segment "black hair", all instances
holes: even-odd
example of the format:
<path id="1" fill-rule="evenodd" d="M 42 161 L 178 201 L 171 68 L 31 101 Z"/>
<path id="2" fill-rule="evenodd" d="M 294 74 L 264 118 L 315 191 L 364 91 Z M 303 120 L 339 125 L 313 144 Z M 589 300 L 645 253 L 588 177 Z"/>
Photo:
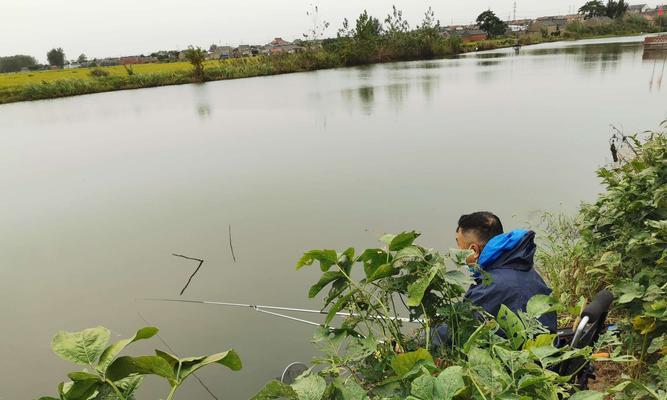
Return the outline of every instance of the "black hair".
<path id="1" fill-rule="evenodd" d="M 499 217 L 492 213 L 488 212 L 476 212 L 470 214 L 461 216 L 458 222 L 457 232 L 459 229 L 464 233 L 473 232 L 482 243 L 485 244 L 492 238 L 503 233 L 503 227 Z"/>

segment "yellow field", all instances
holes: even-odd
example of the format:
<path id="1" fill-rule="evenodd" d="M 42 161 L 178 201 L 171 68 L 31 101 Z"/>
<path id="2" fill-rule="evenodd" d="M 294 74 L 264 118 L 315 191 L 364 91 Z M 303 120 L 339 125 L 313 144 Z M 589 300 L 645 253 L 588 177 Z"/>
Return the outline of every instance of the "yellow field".
<path id="1" fill-rule="evenodd" d="M 22 86 L 28 84 L 38 84 L 44 81 L 49 82 L 66 79 L 94 79 L 90 75 L 90 71 L 96 68 L 78 68 L 76 69 L 67 69 L 10 73 L 4 73 L 0 74 L 0 88 L 4 88 Z M 172 63 L 136 64 L 132 66 L 135 74 L 144 74 L 162 72 L 186 71 L 192 69 L 191 65 L 187 62 L 176 62 Z M 126 76 L 127 72 L 123 66 L 113 66 L 109 67 L 98 67 L 107 71 L 112 75 Z M 219 61 L 207 61 L 205 66 L 212 66 L 219 65 Z"/>

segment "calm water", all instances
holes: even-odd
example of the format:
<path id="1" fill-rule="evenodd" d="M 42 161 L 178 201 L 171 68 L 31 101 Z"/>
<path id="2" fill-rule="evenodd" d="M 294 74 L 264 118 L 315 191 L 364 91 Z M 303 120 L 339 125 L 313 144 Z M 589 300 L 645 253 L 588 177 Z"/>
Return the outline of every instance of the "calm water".
<path id="1" fill-rule="evenodd" d="M 143 297 L 176 297 L 196 264 L 171 256 L 175 252 L 206 260 L 183 298 L 315 307 L 320 303 L 306 300 L 308 286 L 318 277 L 316 270 L 295 272 L 293 265 L 306 248 L 370 247 L 382 233 L 416 228 L 424 233 L 422 244 L 445 250 L 453 245 L 453 230 L 459 214 L 480 209 L 494 210 L 510 228 L 523 226 L 543 210 L 574 211 L 581 200 L 591 200 L 600 189 L 594 170 L 608 160 L 610 123 L 629 132 L 655 128 L 667 115 L 667 87 L 661 89 L 664 62 L 661 56 L 643 57 L 642 37 L 544 45 L 467 55 L 461 59 L 403 63 L 242 80 L 129 91 L 0 106 L 0 221 L 2 345 L 0 349 L 0 399 L 25 399 L 53 393 L 70 366 L 50 353 L 49 340 L 58 329 L 76 330 L 101 324 L 111 328 L 115 339 L 129 335 L 147 320 L 161 328 L 164 340 L 182 357 L 237 348 L 246 366 L 239 374 L 211 366 L 200 375 L 221 399 L 246 399 L 291 361 L 309 361 L 311 328 L 249 311 L 196 305 L 137 302 Z M 205 399 L 209 396 L 194 380 L 183 389 L 180 398 Z M 142 398 L 155 398 L 169 389 L 149 379 Z M 165 347 L 155 340 L 134 347 L 134 354 Z M 228 244 L 230 224 L 237 261 L 233 262 Z"/>

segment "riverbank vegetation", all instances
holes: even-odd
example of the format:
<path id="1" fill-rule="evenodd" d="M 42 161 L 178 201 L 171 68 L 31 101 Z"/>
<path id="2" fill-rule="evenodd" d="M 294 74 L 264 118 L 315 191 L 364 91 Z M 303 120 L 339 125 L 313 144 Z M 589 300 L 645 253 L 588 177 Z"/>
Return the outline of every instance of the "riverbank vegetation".
<path id="1" fill-rule="evenodd" d="M 85 368 L 83 371 L 75 371 L 67 374 L 69 381 L 60 383 L 57 388 L 58 397 L 43 396 L 38 400 L 132 400 L 146 375 L 158 376 L 166 380 L 171 388 L 166 399 L 171 400 L 187 378 L 194 375 L 196 371 L 208 365 L 220 364 L 236 372 L 242 368 L 241 359 L 233 349 L 208 356 L 181 358 L 161 350 L 155 350 L 155 355 L 134 356 L 120 356 L 127 346 L 137 341 L 150 339 L 158 334 L 158 329 L 154 327 L 145 327 L 139 330 L 131 337 L 109 345 L 110 331 L 106 328 L 99 326 L 76 332 L 60 332 L 54 336 L 51 345 L 53 352 L 64 360 Z"/>
<path id="2" fill-rule="evenodd" d="M 318 23 L 317 7 L 308 13 L 316 21 L 302 41 L 304 51 L 295 53 L 204 61 L 205 51 L 192 47 L 185 52 L 189 62 L 138 64 L 131 67 L 120 66 L 17 72 L 0 74 L 0 103 L 53 98 L 109 91 L 278 74 L 386 62 L 451 57 L 466 52 L 571 39 L 656 32 L 667 28 L 667 20 L 662 16 L 652 23 L 639 16 L 620 14 L 612 23 L 596 24 L 575 21 L 569 24 L 562 33 L 507 33 L 509 28 L 490 11 L 483 12 L 478 18 L 480 25 L 488 31 L 489 39 L 468 43 L 458 34 L 444 31 L 431 8 L 427 10 L 421 23 L 413 27 L 404 19 L 401 11 L 394 7 L 382 21 L 364 11 L 354 22 L 344 21 L 335 38 L 323 39 L 323 31 L 329 26 L 328 22 Z M 22 63 L 35 64 L 34 58 L 23 56 L 1 58 L 2 70 L 13 71 Z M 64 60 L 64 51 L 60 48 L 49 51 L 49 63 L 60 66 Z M 78 58 L 86 59 L 83 54 Z"/>
<path id="3" fill-rule="evenodd" d="M 665 130 L 627 137 L 619 132 L 612 140 L 613 164 L 597 171 L 606 189 L 593 204 L 583 204 L 576 217 L 547 217 L 536 265 L 555 290 L 551 296 L 533 296 L 525 311 L 513 312 L 503 306 L 494 318 L 461 297 L 473 280 L 466 264 L 468 250 L 450 250 L 446 255 L 418 245 L 419 233 L 412 231 L 380 237 L 381 246 L 357 251 L 351 247 L 341 251 L 322 249 L 308 251 L 297 261 L 296 270 L 318 265 L 323 274 L 307 291 L 308 298 L 322 298 L 322 309 L 327 314 L 321 327 L 317 328 L 312 341 L 319 350 L 313 365 L 292 384 L 270 381 L 252 399 L 333 400 L 408 399 L 412 400 L 521 399 L 575 400 L 630 399 L 665 400 L 667 394 L 667 139 Z M 60 400 L 130 400 L 143 375 L 156 375 L 167 379 L 171 385 L 170 400 L 182 382 L 197 369 L 215 362 L 236 370 L 241 369 L 241 361 L 233 350 L 208 357 L 181 359 L 158 350 L 155 356 L 118 357 L 128 344 L 157 335 L 157 328 L 143 328 L 132 337 L 107 347 L 109 331 L 100 327 L 74 333 L 61 332 L 53 338 L 52 349 L 62 358 L 89 369 L 68 374 L 70 382 L 58 386 Z M 562 321 L 571 321 L 598 290 L 609 289 L 615 297 L 608 319 L 614 328 L 604 329 L 597 341 L 581 348 L 564 345 L 537 320 L 542 314 L 558 311 Z M 580 387 L 572 380 L 590 363 L 620 365 L 622 373 L 601 377 L 596 391 Z M 473 269 L 488 284 L 484 271 L 474 264 Z M 398 317 L 408 315 L 409 321 Z"/>

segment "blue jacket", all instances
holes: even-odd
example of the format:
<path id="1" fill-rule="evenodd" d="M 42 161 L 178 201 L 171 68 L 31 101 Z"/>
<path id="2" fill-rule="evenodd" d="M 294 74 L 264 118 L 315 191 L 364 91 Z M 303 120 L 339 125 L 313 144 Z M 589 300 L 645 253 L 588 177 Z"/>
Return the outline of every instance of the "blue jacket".
<path id="1" fill-rule="evenodd" d="M 479 257 L 478 263 L 483 270 L 490 275 L 492 281 L 488 286 L 481 282 L 480 278 L 476 276 L 476 284 L 470 287 L 465 296 L 477 305 L 485 309 L 490 314 L 496 317 L 502 303 L 515 313 L 519 310 L 525 311 L 528 300 L 535 295 L 539 294 L 550 295 L 552 291 L 533 267 L 536 246 L 534 242 L 535 232 L 523 230 L 516 230 L 511 232 L 494 237 L 487 243 Z M 555 334 L 557 327 L 556 313 L 550 313 L 542 316 L 539 320 Z"/>

